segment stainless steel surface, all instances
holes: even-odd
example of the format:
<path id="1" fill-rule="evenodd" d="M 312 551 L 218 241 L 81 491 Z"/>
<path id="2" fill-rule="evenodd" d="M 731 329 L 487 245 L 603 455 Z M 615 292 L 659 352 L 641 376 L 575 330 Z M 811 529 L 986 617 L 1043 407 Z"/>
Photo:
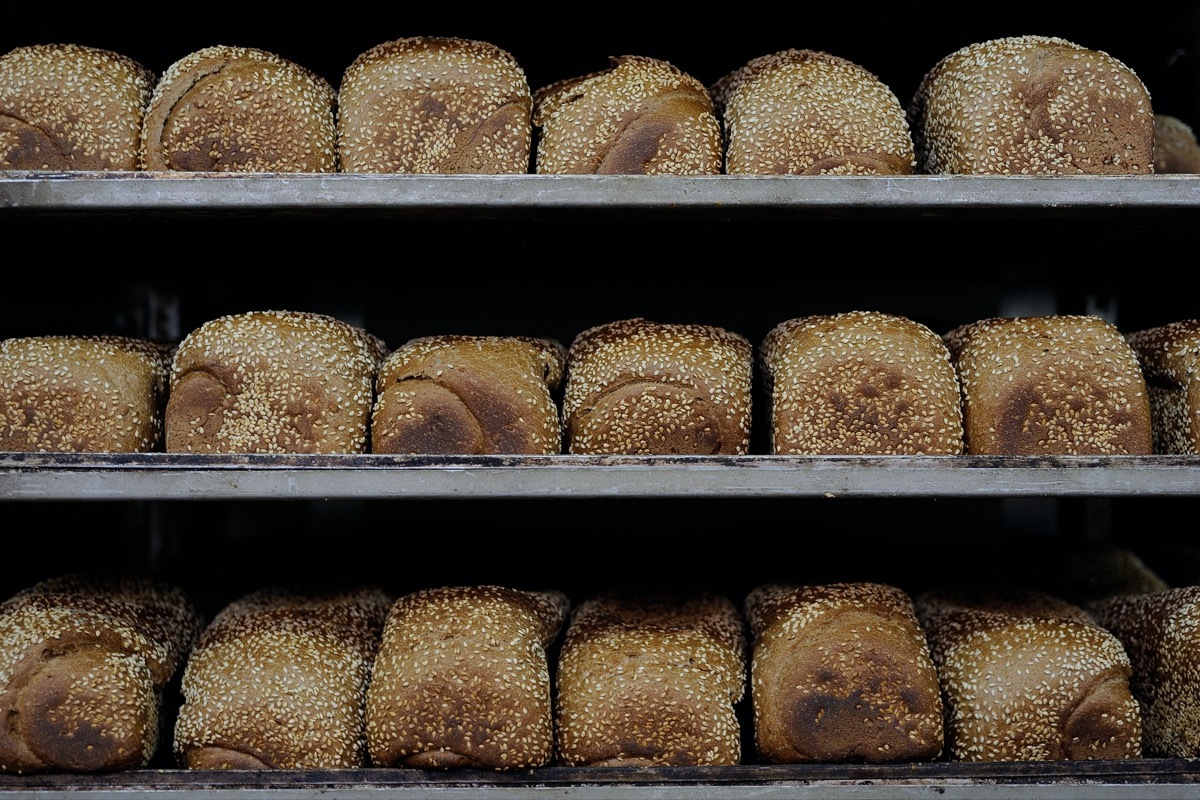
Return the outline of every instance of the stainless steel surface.
<path id="1" fill-rule="evenodd" d="M 784 800 L 814 798 L 849 800 L 900 798 L 1070 800 L 1092 798 L 1173 800 L 1194 799 L 1200 791 L 1200 776 L 1191 760 L 1164 759 L 1123 762 L 1076 762 L 993 764 L 807 765 L 692 768 L 550 768 L 512 773 L 475 772 L 445 773 L 398 769 L 361 769 L 326 771 L 194 772 L 183 770 L 145 770 L 104 775 L 0 776 L 0 795 L 19 794 L 41 798 L 263 798 L 295 800 L 400 797 L 410 800 L 463 800 L 485 796 L 510 800 L 561 798 L 568 800 L 718 800 Z"/>
<path id="2" fill-rule="evenodd" d="M 861 212 L 930 215 L 984 211 L 990 214 L 1036 210 L 1044 214 L 1111 209 L 1157 212 L 1200 208 L 1200 175 L 1100 176 L 746 176 L 520 175 L 498 176 L 462 175 L 279 174 L 105 172 L 13 172 L 0 176 L 0 209 L 52 212 L 237 212 L 252 209 L 314 214 L 337 210 L 370 210 L 414 216 L 434 216 L 447 213 L 520 214 L 542 211 L 619 212 L 626 209 L 764 215 L 797 213 L 839 216 Z"/>
<path id="3" fill-rule="evenodd" d="M 0 453 L 0 500 L 188 500 L 338 498 L 539 497 L 854 497 L 965 496 L 970 497 L 1187 496 L 1200 494 L 1200 456 L 1089 456 L 1065 457 L 918 456 L 513 456 L 263 455 L 216 456 L 156 453 L 109 455 Z"/>

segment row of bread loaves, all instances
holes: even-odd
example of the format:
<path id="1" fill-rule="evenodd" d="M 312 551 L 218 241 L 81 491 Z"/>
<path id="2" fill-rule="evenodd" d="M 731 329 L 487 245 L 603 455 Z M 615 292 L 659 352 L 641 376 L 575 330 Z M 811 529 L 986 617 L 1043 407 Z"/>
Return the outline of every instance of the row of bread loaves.
<path id="1" fill-rule="evenodd" d="M 949 591 L 910 596 L 886 583 L 764 584 L 747 595 L 740 610 L 725 595 L 604 592 L 573 606 L 562 592 L 487 585 L 428 588 L 394 598 L 374 587 L 310 592 L 273 588 L 254 591 L 229 603 L 206 625 L 179 589 L 149 582 L 68 578 L 47 580 L 0 604 L 0 699 L 11 722 L 0 734 L 0 772 L 103 771 L 145 767 L 171 722 L 161 711 L 164 686 L 178 677 L 182 698 L 173 724 L 172 757 L 187 769 L 327 769 L 369 766 L 506 770 L 545 766 L 719 766 L 743 763 L 740 705 L 749 696 L 755 758 L 768 763 L 857 763 L 1138 758 L 1147 752 L 1193 757 L 1198 754 L 1195 589 L 1113 598 L 1089 611 L 1053 596 L 1028 591 L 985 595 Z"/>
<path id="2" fill-rule="evenodd" d="M 271 52 L 249 47 L 213 46 L 189 53 L 158 76 L 122 54 L 78 45 L 36 45 L 18 48 L 0 57 L 0 169 L 386 173 L 711 175 L 716 174 L 906 175 L 914 173 L 1019 174 L 1149 174 L 1157 171 L 1192 171 L 1191 163 L 1175 158 L 1178 126 L 1157 129 L 1148 90 L 1132 69 L 1112 56 L 1060 38 L 1026 35 L 973 43 L 941 59 L 926 75 L 906 109 L 889 86 L 860 64 L 823 51 L 792 48 L 753 58 L 708 86 L 669 62 L 642 55 L 613 56 L 608 67 L 531 90 L 524 71 L 510 53 L 488 42 L 452 37 L 410 37 L 384 42 L 361 54 L 347 67 L 336 90 L 326 78 Z"/>
<path id="3" fill-rule="evenodd" d="M 765 389 L 772 455 L 1047 454 L 1051 455 L 1180 454 L 1200 452 L 1200 320 L 1185 320 L 1124 335 L 1100 317 L 1072 315 L 983 319 L 939 335 L 912 319 L 874 311 L 796 317 L 774 326 L 755 350 L 744 336 L 716 326 L 624 319 L 586 329 L 567 348 L 554 339 L 519 336 L 438 335 L 417 338 L 390 352 L 379 337 L 327 315 L 294 310 L 231 314 L 204 323 L 174 348 L 121 337 L 24 337 L 0 341 L 0 451 L 76 452 L 309 453 L 745 455 L 750 451 L 752 397 L 756 373 Z"/>

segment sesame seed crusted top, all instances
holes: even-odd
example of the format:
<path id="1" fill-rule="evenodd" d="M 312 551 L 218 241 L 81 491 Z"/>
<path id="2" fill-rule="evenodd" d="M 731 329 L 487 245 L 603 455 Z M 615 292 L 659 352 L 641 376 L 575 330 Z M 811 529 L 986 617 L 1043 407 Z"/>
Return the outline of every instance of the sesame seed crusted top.
<path id="1" fill-rule="evenodd" d="M 716 326 L 681 323 L 660 323 L 636 317 L 596 326 L 577 334 L 568 351 L 563 413 L 571 453 L 642 453 L 745 454 L 749 448 L 753 355 L 753 348 L 744 336 Z"/>
<path id="2" fill-rule="evenodd" d="M 820 51 L 791 49 L 757 57 L 720 79 L 710 89 L 715 106 L 724 123 L 726 150 L 725 172 L 733 174 L 911 174 L 915 167 L 914 149 L 904 108 L 890 88 L 865 68 L 849 60 Z"/>
<path id="3" fill-rule="evenodd" d="M 129 170 L 138 169 L 138 147 L 145 110 L 155 81 L 154 73 L 129 57 L 108 50 L 75 44 L 41 44 L 15 48 L 0 57 L 0 169 Z"/>
<path id="4" fill-rule="evenodd" d="M 491 585 L 430 588 L 399 597 L 389 613 L 368 694 L 367 732 L 372 762 L 384 766 L 403 765 L 428 768 L 470 767 L 499 770 L 545 765 L 553 757 L 552 687 L 546 650 L 557 637 L 570 609 L 566 595 L 554 590 L 534 591 Z"/>
<path id="5" fill-rule="evenodd" d="M 217 45 L 195 51 L 172 63 L 159 78 L 149 102 L 140 140 L 140 164 L 148 171 L 336 172 L 336 92 L 324 77 L 276 54 L 256 48 Z"/>
<path id="6" fill-rule="evenodd" d="M 1098 622 L 1119 638 L 1131 660 L 1133 675 L 1131 684 L 1144 712 L 1145 744 L 1147 755 L 1193 758 L 1200 754 L 1200 661 L 1197 657 L 1197 644 L 1200 639 L 1200 585 L 1106 598 L 1091 604 L 1088 608 Z"/>
<path id="7" fill-rule="evenodd" d="M 1200 319 L 1188 319 L 1130 333 L 1125 337 L 1134 350 L 1146 378 L 1151 405 L 1154 452 L 1170 454 L 1200 454 Z"/>
<path id="8" fill-rule="evenodd" d="M 926 592 L 915 599 L 918 616 L 927 634 L 947 705 L 946 722 L 947 750 L 953 760 L 988 761 L 1039 761 L 1079 758 L 1135 758 L 1141 755 L 1141 712 L 1129 688 L 1131 664 L 1122 644 L 1083 609 L 1057 597 L 1033 591 L 980 591 L 974 592 Z"/>
<path id="9" fill-rule="evenodd" d="M 759 361 L 770 402 L 772 451 L 777 454 L 960 454 L 963 450 L 963 424 L 959 380 L 944 341 L 928 327 L 907 318 L 876 312 L 855 311 L 795 318 L 776 325 L 759 345 Z"/>
<path id="10" fill-rule="evenodd" d="M 540 129 L 535 168 L 539 174 L 647 174 L 684 175 L 720 174 L 723 151 L 720 124 L 714 113 L 711 98 L 702 83 L 668 62 L 643 56 L 629 55 L 613 57 L 609 69 L 551 83 L 534 93 L 533 125 Z"/>
<path id="11" fill-rule="evenodd" d="M 343 73 L 338 96 L 338 148 L 340 169 L 344 172 L 520 174 L 528 172 L 532 140 L 532 98 L 525 73 L 510 53 L 488 42 L 451 37 L 410 37 L 382 43 L 359 55 Z"/>
<path id="12" fill-rule="evenodd" d="M 54 452 L 146 452 L 159 448 L 161 439 L 171 348 L 146 340 L 117 336 L 63 336 L 18 337 L 0 341 L 0 450 Z"/>
<path id="13" fill-rule="evenodd" d="M 184 699 L 175 723 L 174 752 L 186 767 L 210 748 L 239 752 L 272 769 L 352 768 L 365 765 L 364 703 L 371 667 L 391 597 L 374 587 L 313 592 L 268 587 L 243 596 L 224 607 L 204 630 L 183 674 L 182 688 Z"/>
<path id="14" fill-rule="evenodd" d="M 924 76 L 907 110 L 920 172 L 971 174 L 1150 174 L 1153 170 L 1153 115 L 1149 91 L 1131 68 L 1109 54 L 1056 37 L 1024 35 L 971 44 L 942 58 Z"/>
<path id="15" fill-rule="evenodd" d="M 385 353 L 384 342 L 368 332 L 327 315 L 301 311 L 273 310 L 227 315 L 207 322 L 187 335 L 177 349 L 172 366 L 166 413 L 166 448 L 171 452 L 355 453 L 365 451 L 376 373 Z"/>
<path id="16" fill-rule="evenodd" d="M 670 596 L 605 593 L 587 599 L 574 610 L 559 656 L 557 713 L 559 760 L 569 765 L 724 765 L 740 763 L 740 729 L 733 706 L 744 696 L 746 645 L 744 619 L 729 599 L 719 595 Z"/>
<path id="17" fill-rule="evenodd" d="M 962 386 L 966 446 L 969 453 L 1014 454 L 1149 454 L 1151 450 L 1151 415 L 1146 383 L 1136 355 L 1114 325 L 1098 317 L 1086 315 L 1052 315 L 1031 317 L 989 318 L 964 325 L 944 334 Z"/>

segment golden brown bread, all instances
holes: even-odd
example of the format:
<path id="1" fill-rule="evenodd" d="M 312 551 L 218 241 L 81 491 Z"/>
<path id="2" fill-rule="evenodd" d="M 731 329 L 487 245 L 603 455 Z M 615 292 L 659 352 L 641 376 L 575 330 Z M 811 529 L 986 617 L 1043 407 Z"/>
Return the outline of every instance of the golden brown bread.
<path id="1" fill-rule="evenodd" d="M 302 591 L 272 587 L 246 594 L 224 607 L 204 629 L 182 675 L 183 703 L 176 718 L 173 747 L 178 763 L 189 769 L 327 769 L 360 767 L 366 764 L 364 721 L 365 697 L 373 660 L 391 598 L 379 589 L 366 587 L 342 590 Z"/>
<path id="2" fill-rule="evenodd" d="M 338 158 L 341 172 L 519 174 L 529 172 L 532 141 L 532 96 L 523 70 L 511 54 L 488 42 L 451 37 L 410 37 L 382 43 L 359 55 L 344 72 L 338 94 Z"/>
<path id="3" fill-rule="evenodd" d="M 1168 454 L 1200 454 L 1200 319 L 1187 319 L 1130 333 L 1126 337 L 1137 356 L 1147 383 L 1152 419 L 1154 452 Z"/>
<path id="4" fill-rule="evenodd" d="M 135 170 L 139 168 L 139 141 L 145 112 L 156 77 L 150 70 L 127 56 L 109 50 L 74 44 L 46 44 L 17 47 L 0 57 L 0 170 Z"/>
<path id="5" fill-rule="evenodd" d="M 940 337 L 927 327 L 907 318 L 876 312 L 847 312 L 794 318 L 774 326 L 759 346 L 759 361 L 769 404 L 772 453 L 779 454 L 959 454 L 964 450 L 960 386 L 948 349 Z"/>
<path id="6" fill-rule="evenodd" d="M 1146 383 L 1134 351 L 1111 322 L 1089 315 L 1052 315 L 985 319 L 964 325 L 944 334 L 962 386 L 966 452 L 973 454 L 1027 455 L 1135 455 L 1151 453 L 1151 415 Z"/>
<path id="7" fill-rule="evenodd" d="M 725 135 L 725 172 L 729 174 L 784 174 L 905 175 L 914 172 L 915 156 L 905 110 L 891 89 L 865 68 L 848 60 L 822 51 L 790 49 L 758 57 L 719 79 L 710 89 Z"/>
<path id="8" fill-rule="evenodd" d="M 373 765 L 441 769 L 474 768 L 500 770 L 542 766 L 552 761 L 554 742 L 550 667 L 546 651 L 557 637 L 570 607 L 566 595 L 556 591 L 533 591 L 486 585 L 424 589 L 398 598 L 388 615 L 368 694 L 366 724 L 370 755 Z"/>
<path id="9" fill-rule="evenodd" d="M 898 588 L 872 582 L 803 586 L 771 584 L 758 587 L 746 597 L 745 608 L 753 640 L 750 674 L 756 748 L 763 758 L 775 763 L 927 761 L 938 757 L 943 747 L 943 708 L 938 679 L 927 642 L 910 597 Z"/>
<path id="10" fill-rule="evenodd" d="M 1200 586 L 1187 586 L 1113 597 L 1098 601 L 1087 606 L 1097 621 L 1121 641 L 1130 659 L 1133 672 L 1131 685 L 1142 711 L 1145 755 L 1185 758 L 1200 757 L 1200 593 Z"/>
<path id="11" fill-rule="evenodd" d="M 1154 116 L 1154 172 L 1164 174 L 1191 174 L 1200 173 L 1200 144 L 1192 127 L 1179 118 L 1157 112 Z"/>
<path id="12" fill-rule="evenodd" d="M 720 174 L 723 149 L 720 126 L 707 90 L 698 80 L 666 61 L 642 56 L 613 57 L 607 69 L 545 85 L 534 94 L 533 123 L 538 134 L 535 171 L 544 174 L 620 174 L 691 175 Z"/>
<path id="13" fill-rule="evenodd" d="M 286 310 L 231 314 L 207 322 L 187 335 L 177 348 L 171 369 L 170 389 L 165 412 L 165 440 L 167 452 L 252 453 L 361 453 L 367 450 L 369 420 L 377 371 L 386 350 L 381 340 L 360 328 L 323 314 Z"/>
<path id="14" fill-rule="evenodd" d="M 70 575 L 44 580 L 14 595 L 0 606 L 0 713 L 7 722 L 0 729 L 0 772 L 95 772 L 141 768 L 152 760 L 167 721 L 163 716 L 163 694 L 194 644 L 203 623 L 198 611 L 181 588 L 152 579 Z"/>
<path id="15" fill-rule="evenodd" d="M 596 326 L 577 334 L 568 351 L 563 410 L 567 451 L 574 454 L 746 454 L 749 448 L 753 362 L 752 345 L 742 336 L 717 326 L 655 322 L 640 318 L 632 318 Z"/>
<path id="16" fill-rule="evenodd" d="M 560 387 L 565 371 L 565 347 L 555 340 L 513 336 L 444 335 L 413 339 L 391 353 L 379 369 L 371 427 L 371 450 L 377 453 L 540 454 L 557 454 L 562 452 L 562 435 L 558 407 L 552 393 Z"/>
<path id="17" fill-rule="evenodd" d="M 743 616 L 727 597 L 709 594 L 686 596 L 624 594 L 617 592 L 589 597 L 573 611 L 558 660 L 556 713 L 559 761 L 568 766 L 733 766 L 741 761 L 741 731 L 736 709 L 745 692 L 746 633 Z"/>
<path id="18" fill-rule="evenodd" d="M 181 171 L 323 173 L 337 170 L 336 145 L 335 90 L 324 77 L 276 54 L 256 48 L 216 45 L 195 51 L 171 64 L 157 81 L 148 105 L 140 140 L 140 164 L 147 171 Z"/>
<path id="19" fill-rule="evenodd" d="M 50 452 L 148 452 L 160 448 L 171 351 L 168 347 L 144 340 L 117 336 L 48 336 L 16 338 L 0 341 L 0 451 Z"/>
<path id="20" fill-rule="evenodd" d="M 1009 592 L 926 592 L 915 599 L 918 616 L 930 644 L 945 702 L 946 754 L 955 761 L 1031 761 L 1138 758 L 1142 755 L 1140 710 L 1130 688 L 1131 664 L 1119 640 L 1095 622 L 1083 608 L 1046 593 L 1013 590 Z"/>
<path id="21" fill-rule="evenodd" d="M 1057 37 L 1024 35 L 970 44 L 940 59 L 922 78 L 907 110 L 920 173 L 1025 175 L 1076 174 L 1151 174 L 1153 170 L 1154 125 L 1150 93 L 1134 71 L 1113 56 Z"/>

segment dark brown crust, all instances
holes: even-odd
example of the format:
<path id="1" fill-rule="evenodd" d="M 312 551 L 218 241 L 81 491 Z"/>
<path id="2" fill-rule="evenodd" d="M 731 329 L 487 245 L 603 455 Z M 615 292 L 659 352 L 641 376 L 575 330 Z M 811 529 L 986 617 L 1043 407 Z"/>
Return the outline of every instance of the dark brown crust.
<path id="1" fill-rule="evenodd" d="M 1197 141 L 1194 129 L 1189 125 L 1176 117 L 1159 113 L 1154 116 L 1155 142 L 1154 147 L 1154 172 L 1164 174 L 1191 174 L 1200 173 L 1200 145 Z"/>
<path id="2" fill-rule="evenodd" d="M 338 164 L 342 172 L 401 173 L 519 174 L 529 171 L 532 138 L 532 98 L 524 73 L 511 54 L 487 42 L 450 37 L 412 37 L 379 44 L 357 57 L 344 73 L 339 90 L 338 125 Z"/>
<path id="3" fill-rule="evenodd" d="M 108 50 L 71 44 L 50 44 L 15 48 L 0 57 L 0 170 L 136 170 L 139 166 L 139 140 L 145 112 L 155 80 L 154 73 L 128 57 Z"/>
<path id="4" fill-rule="evenodd" d="M 552 394 L 560 385 L 564 375 L 566 348 L 557 341 L 524 337 L 440 336 L 413 340 L 389 355 L 379 372 L 371 434 L 373 453 L 558 454 L 563 447 L 558 408 Z"/>
<path id="5" fill-rule="evenodd" d="M 947 753 L 952 760 L 994 761 L 1139 758 L 1142 753 L 1142 714 L 1129 686 L 1132 672 L 1128 656 L 1116 637 L 1101 627 L 1081 608 L 1056 597 L 1027 591 L 1002 593 L 929 592 L 916 598 L 918 616 L 929 640 L 946 704 L 945 732 Z"/>
<path id="6" fill-rule="evenodd" d="M 0 638 L 6 649 L 0 660 L 0 744 L 0 772 L 95 772 L 144 767 L 155 753 L 162 729 L 162 692 L 182 664 L 200 632 L 201 618 L 187 597 L 175 587 L 150 581 L 92 579 L 71 576 L 45 581 L 22 592 L 0 605 Z"/>
<path id="7" fill-rule="evenodd" d="M 756 744 L 760 754 L 772 763 L 929 761 L 941 753 L 943 742 L 943 708 L 936 670 L 910 598 L 898 588 L 871 584 L 838 584 L 806 587 L 762 586 L 747 596 L 746 607 L 754 639 L 751 674 Z"/>
<path id="8" fill-rule="evenodd" d="M 147 109 L 140 144 L 141 167 L 147 171 L 318 172 L 336 172 L 336 148 L 335 91 L 322 76 L 269 52 L 253 48 L 214 46 L 191 53 L 170 66 L 158 81 Z"/>
<path id="9" fill-rule="evenodd" d="M 1134 349 L 1146 378 L 1150 398 L 1153 430 L 1154 452 L 1168 454 L 1195 454 L 1200 452 L 1200 319 L 1187 319 L 1127 334 L 1126 339 Z"/>
<path id="10" fill-rule="evenodd" d="M 423 590 L 398 598 L 388 616 L 367 697 L 366 722 L 370 759 L 374 765 L 445 769 L 469 768 L 499 770 L 544 766 L 553 758 L 552 690 L 547 650 L 563 626 L 570 605 L 565 595 L 555 591 L 528 591 L 496 586 L 467 586 Z"/>
<path id="11" fill-rule="evenodd" d="M 1135 353 L 1113 325 L 1097 317 L 1064 315 L 1037 317 L 992 318 L 961 326 L 944 335 L 962 384 L 966 451 L 971 454 L 1031 455 L 1148 454 L 1152 452 L 1151 414 L 1147 386 Z"/>

